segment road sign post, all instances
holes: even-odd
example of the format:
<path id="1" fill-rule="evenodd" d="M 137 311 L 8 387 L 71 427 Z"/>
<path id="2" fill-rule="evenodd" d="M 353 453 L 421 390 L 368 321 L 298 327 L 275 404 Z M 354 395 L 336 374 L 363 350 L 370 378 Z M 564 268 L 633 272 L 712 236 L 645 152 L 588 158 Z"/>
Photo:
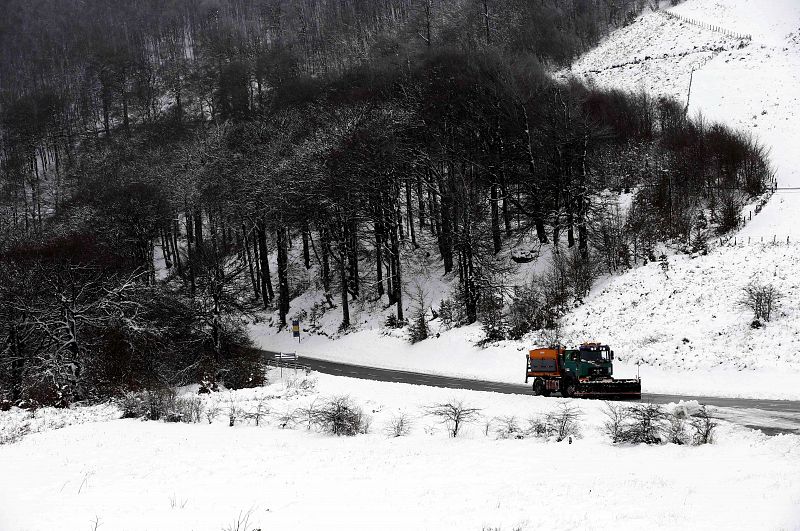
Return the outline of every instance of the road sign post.
<path id="1" fill-rule="evenodd" d="M 300 342 L 300 330 L 299 319 L 293 319 L 292 322 L 292 329 L 293 337 L 294 337 L 298 338 L 298 342 Z"/>

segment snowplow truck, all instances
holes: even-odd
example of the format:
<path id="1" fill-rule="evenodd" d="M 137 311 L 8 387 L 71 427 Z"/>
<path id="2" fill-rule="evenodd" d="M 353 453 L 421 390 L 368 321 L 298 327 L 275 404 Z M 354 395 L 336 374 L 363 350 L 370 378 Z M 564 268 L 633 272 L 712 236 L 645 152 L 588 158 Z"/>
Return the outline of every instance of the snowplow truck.
<path id="1" fill-rule="evenodd" d="M 609 346 L 596 343 L 584 343 L 577 349 L 567 349 L 563 347 L 542 348 L 530 350 L 526 358 L 526 384 L 533 378 L 532 388 L 534 395 L 548 396 L 553 392 L 558 392 L 564 397 L 635 399 L 641 399 L 641 379 L 616 379 L 612 378 L 614 353 Z"/>

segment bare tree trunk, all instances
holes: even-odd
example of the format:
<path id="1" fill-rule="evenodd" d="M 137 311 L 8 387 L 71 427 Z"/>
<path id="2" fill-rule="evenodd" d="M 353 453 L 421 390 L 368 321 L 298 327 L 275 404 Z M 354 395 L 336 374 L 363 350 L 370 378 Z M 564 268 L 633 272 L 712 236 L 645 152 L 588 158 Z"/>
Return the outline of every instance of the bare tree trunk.
<path id="1" fill-rule="evenodd" d="M 259 250 L 259 254 L 261 269 L 261 277 L 262 299 L 266 308 L 269 303 L 274 299 L 274 293 L 271 278 L 269 263 L 269 254 L 267 250 L 266 239 L 266 227 L 264 221 L 260 220 L 257 226 L 257 234 Z"/>
<path id="2" fill-rule="evenodd" d="M 242 246 L 244 250 L 244 254 L 248 267 L 254 294 L 254 299 L 259 301 L 260 295 L 260 291 L 256 277 L 253 259 L 251 253 L 245 224 L 243 222 L 242 227 Z"/>
<path id="3" fill-rule="evenodd" d="M 287 315 L 290 309 L 288 275 L 288 241 L 286 228 L 281 227 L 276 230 L 277 244 L 277 259 L 279 290 L 278 298 L 280 326 L 285 327 L 287 323 Z"/>
<path id="4" fill-rule="evenodd" d="M 308 224 L 304 223 L 302 231 L 302 239 L 303 251 L 304 265 L 307 270 L 311 268 L 310 258 L 309 243 L 309 233 Z"/>
<path id="5" fill-rule="evenodd" d="M 382 236 L 383 228 L 382 212 L 380 211 L 374 224 L 375 247 L 376 257 L 376 284 L 378 297 L 382 297 L 384 293 L 383 272 L 383 234 Z"/>
<path id="6" fill-rule="evenodd" d="M 421 231 L 426 225 L 425 208 L 425 204 L 423 191 L 422 178 L 418 173 L 416 181 L 417 190 L 418 206 L 418 215 Z M 429 168 L 425 171 L 429 172 Z"/>
<path id="7" fill-rule="evenodd" d="M 416 240 L 416 234 L 414 226 L 413 206 L 412 200 L 411 185 L 410 180 L 407 180 L 405 184 L 407 216 L 406 217 L 408 225 L 408 230 L 410 234 L 411 241 L 414 248 L 420 248 Z"/>
<path id="8" fill-rule="evenodd" d="M 498 193 L 498 183 L 492 182 L 490 189 L 491 217 L 491 227 L 494 255 L 500 252 L 502 243 L 501 240 L 501 233 L 499 221 L 499 211 L 498 204 L 499 200 Z"/>
<path id="9" fill-rule="evenodd" d="M 194 226 L 194 236 L 196 241 L 197 247 L 202 246 L 203 242 L 203 224 L 202 211 L 199 207 L 196 208 L 193 216 Z"/>

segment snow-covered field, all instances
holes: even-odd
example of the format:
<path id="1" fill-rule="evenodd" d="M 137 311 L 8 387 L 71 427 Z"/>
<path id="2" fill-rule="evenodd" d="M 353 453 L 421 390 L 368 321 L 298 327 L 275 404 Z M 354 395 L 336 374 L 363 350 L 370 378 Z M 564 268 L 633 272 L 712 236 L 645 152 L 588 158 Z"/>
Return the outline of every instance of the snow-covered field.
<path id="1" fill-rule="evenodd" d="M 249 529 L 645 529 L 800 529 L 800 436 L 786 435 L 771 437 L 723 422 L 717 430 L 715 444 L 700 446 L 650 446 L 612 445 L 602 430 L 602 402 L 572 401 L 581 411 L 579 437 L 561 442 L 536 438 L 497 439 L 498 417 L 516 416 L 519 426 L 526 427 L 527 419 L 555 409 L 566 400 L 453 390 L 316 375 L 316 389 L 300 389 L 292 373 L 264 388 L 218 393 L 208 399 L 221 405 L 220 417 L 211 424 L 171 424 L 130 419 L 78 424 L 30 435 L 15 444 L 0 445 L 0 530 L 9 531 L 110 529 L 119 530 L 233 530 L 237 521 L 249 516 Z M 290 429 L 279 429 L 286 413 L 346 392 L 372 419 L 369 434 L 337 438 L 308 429 L 301 419 Z M 481 418 L 467 425 L 463 434 L 453 440 L 438 420 L 425 414 L 427 406 L 456 398 L 480 410 Z M 256 427 L 252 420 L 228 428 L 227 405 L 231 399 L 243 410 L 253 409 L 258 396 L 267 396 L 271 414 Z M 409 435 L 393 438 L 383 430 L 401 410 L 413 420 Z M 0 424 L 19 422 L 20 412 L 0 413 Z"/>

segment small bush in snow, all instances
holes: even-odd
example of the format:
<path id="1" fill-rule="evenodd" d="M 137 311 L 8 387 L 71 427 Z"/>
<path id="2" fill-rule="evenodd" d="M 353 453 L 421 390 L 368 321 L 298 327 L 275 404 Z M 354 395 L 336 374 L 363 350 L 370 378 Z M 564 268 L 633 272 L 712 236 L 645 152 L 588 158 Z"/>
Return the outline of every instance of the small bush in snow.
<path id="1" fill-rule="evenodd" d="M 480 409 L 466 406 L 461 400 L 451 400 L 450 402 L 437 404 L 427 407 L 428 414 L 438 418 L 447 427 L 449 435 L 454 438 L 458 436 L 463 426 L 478 419 L 480 415 Z"/>
<path id="2" fill-rule="evenodd" d="M 4 426 L 0 430 L 0 446 L 8 444 L 12 444 L 17 442 L 30 433 L 30 425 L 23 423 L 20 424 L 10 423 Z"/>
<path id="3" fill-rule="evenodd" d="M 706 406 L 702 405 L 698 411 L 691 417 L 690 424 L 694 432 L 692 439 L 693 444 L 698 445 L 705 444 L 709 444 L 713 442 L 713 433 L 717 425 L 714 419 L 709 413 Z"/>
<path id="4" fill-rule="evenodd" d="M 549 412 L 542 416 L 529 419 L 529 427 L 526 433 L 531 436 L 548 439 L 554 439 L 559 442 L 571 436 L 578 436 L 580 432 L 579 419 L 582 413 L 579 409 L 568 403 L 563 403 L 555 410 Z"/>
<path id="5" fill-rule="evenodd" d="M 258 395 L 255 399 L 253 405 L 247 414 L 247 417 L 255 421 L 256 426 L 259 426 L 261 419 L 268 415 L 270 410 L 269 403 L 270 396 L 266 395 Z"/>
<path id="6" fill-rule="evenodd" d="M 170 389 L 165 388 L 147 391 L 135 395 L 127 394 L 122 403 L 123 411 L 123 417 L 141 417 L 150 420 L 162 420 L 175 411 L 175 393 Z"/>
<path id="7" fill-rule="evenodd" d="M 518 439 L 524 436 L 523 432 L 518 423 L 517 417 L 513 416 L 505 416 L 493 419 L 494 427 L 494 431 L 498 439 Z"/>
<path id="8" fill-rule="evenodd" d="M 219 405 L 216 400 L 210 400 L 206 405 L 204 411 L 204 415 L 208 423 L 212 424 L 215 419 L 220 415 L 221 409 Z"/>
<path id="9" fill-rule="evenodd" d="M 242 410 L 238 401 L 232 393 L 228 397 L 226 401 L 225 413 L 229 420 L 229 426 L 233 427 L 238 419 L 244 414 L 244 411 Z"/>
<path id="10" fill-rule="evenodd" d="M 278 422 L 278 426 L 282 429 L 288 428 L 292 428 L 296 424 L 298 420 L 298 414 L 296 410 L 292 409 L 288 409 L 284 412 L 276 414 L 276 421 Z"/>
<path id="11" fill-rule="evenodd" d="M 338 396 L 330 399 L 322 406 L 318 408 L 314 415 L 315 424 L 323 431 L 330 434 L 340 436 L 353 436 L 359 434 L 364 434 L 368 432 L 370 424 L 370 420 L 368 416 L 346 396 Z"/>
<path id="12" fill-rule="evenodd" d="M 667 415 L 660 405 L 648 403 L 627 406 L 626 412 L 629 422 L 624 434 L 624 442 L 652 444 L 658 444 L 662 442 L 662 433 L 665 428 L 665 424 L 667 420 Z"/>
<path id="13" fill-rule="evenodd" d="M 678 407 L 672 412 L 665 411 L 661 406 L 653 404 L 637 404 L 625 406 L 607 403 L 605 412 L 607 419 L 602 427 L 613 443 L 633 443 L 658 444 L 662 443 L 685 444 L 704 444 L 711 443 L 713 439 L 713 432 L 717 424 L 714 419 L 708 412 L 705 406 L 701 406 L 696 413 L 690 414 L 683 408 Z"/>
<path id="14" fill-rule="evenodd" d="M 317 379 L 309 377 L 306 373 L 302 376 L 298 377 L 294 377 L 287 379 L 285 386 L 286 386 L 287 391 L 291 391 L 296 394 L 301 393 L 309 393 L 315 391 L 317 384 Z"/>
<path id="15" fill-rule="evenodd" d="M 306 429 L 310 430 L 314 424 L 317 413 L 317 398 L 315 398 L 308 406 L 300 408 L 293 412 L 292 415 L 295 421 L 302 421 L 306 425 Z"/>
<path id="16" fill-rule="evenodd" d="M 604 413 L 606 416 L 606 420 L 603 425 L 603 430 L 609 437 L 614 444 L 624 441 L 625 436 L 626 425 L 625 420 L 625 411 L 623 406 L 606 402 Z"/>
<path id="17" fill-rule="evenodd" d="M 604 430 L 609 436 L 613 443 L 632 443 L 659 444 L 664 440 L 665 434 L 669 434 L 668 425 L 668 415 L 660 405 L 645 403 L 626 406 L 607 405 L 606 414 L 607 420 L 604 426 Z"/>
<path id="18" fill-rule="evenodd" d="M 408 435 L 412 427 L 412 421 L 409 415 L 403 411 L 392 416 L 385 428 L 385 433 L 390 437 L 400 437 Z"/>
<path id="19" fill-rule="evenodd" d="M 144 396 L 142 393 L 127 392 L 118 402 L 118 405 L 122 411 L 122 418 L 139 418 L 145 416 L 146 410 Z"/>
<path id="20" fill-rule="evenodd" d="M 668 424 L 666 428 L 666 441 L 674 444 L 683 445 L 688 444 L 691 440 L 688 431 L 685 411 L 681 409 L 677 409 L 668 415 Z"/>
<path id="21" fill-rule="evenodd" d="M 175 400 L 175 412 L 179 417 L 181 421 L 188 423 L 200 423 L 203 411 L 203 403 L 200 397 L 188 395 L 179 397 Z"/>
<path id="22" fill-rule="evenodd" d="M 762 321 L 769 322 L 773 314 L 778 309 L 783 295 L 771 284 L 762 284 L 756 281 L 753 281 L 743 288 L 743 292 L 739 302 L 741 306 L 752 311 L 754 316 L 755 321 Z"/>

